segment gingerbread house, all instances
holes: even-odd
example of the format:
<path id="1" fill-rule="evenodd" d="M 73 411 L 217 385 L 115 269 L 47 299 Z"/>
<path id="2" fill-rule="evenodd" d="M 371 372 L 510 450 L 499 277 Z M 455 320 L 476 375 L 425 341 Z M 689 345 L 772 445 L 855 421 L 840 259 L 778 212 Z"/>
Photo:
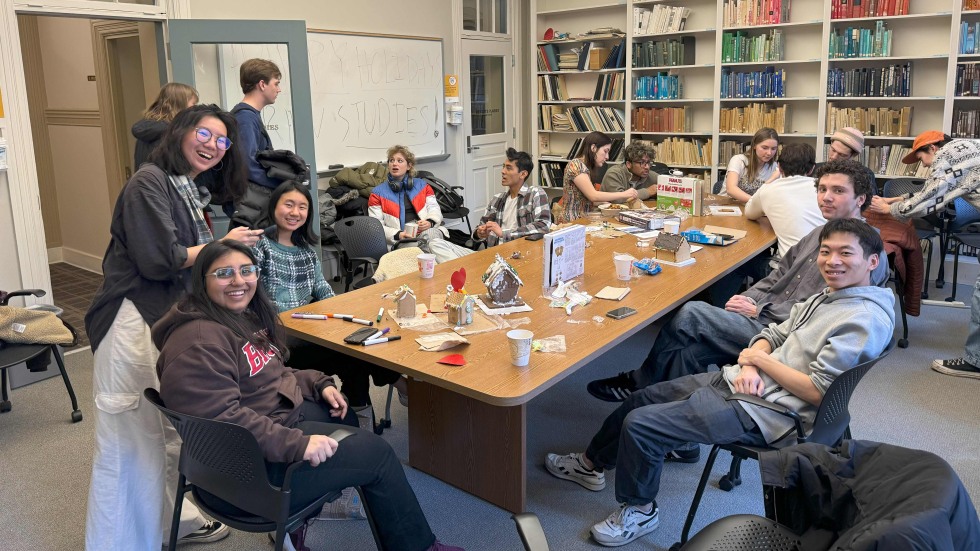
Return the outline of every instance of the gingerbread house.
<path id="1" fill-rule="evenodd" d="M 654 247 L 656 259 L 669 262 L 683 262 L 691 259 L 691 248 L 689 242 L 682 235 L 669 233 L 661 231 L 654 243 Z"/>
<path id="2" fill-rule="evenodd" d="M 448 317 L 448 322 L 451 326 L 458 327 L 471 324 L 473 320 L 475 301 L 474 297 L 457 291 L 449 291 L 446 296 L 445 306 Z"/>
<path id="3" fill-rule="evenodd" d="M 485 303 L 491 307 L 521 306 L 525 303 L 519 296 L 519 289 L 523 284 L 515 269 L 497 253 L 495 260 L 483 275 L 482 280 L 487 289 L 487 294 L 482 297 Z"/>
<path id="4" fill-rule="evenodd" d="M 416 298 L 412 289 L 407 285 L 403 285 L 397 289 L 393 295 L 396 308 L 396 316 L 400 318 L 414 318 L 416 314 Z"/>

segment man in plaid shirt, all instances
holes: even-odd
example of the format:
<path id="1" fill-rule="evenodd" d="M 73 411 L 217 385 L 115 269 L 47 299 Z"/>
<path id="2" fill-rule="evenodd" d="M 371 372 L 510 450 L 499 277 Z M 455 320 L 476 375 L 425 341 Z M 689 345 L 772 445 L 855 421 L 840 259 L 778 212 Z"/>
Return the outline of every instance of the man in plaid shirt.
<path id="1" fill-rule="evenodd" d="M 508 148 L 501 173 L 502 177 L 501 183 L 507 190 L 497 194 L 491 200 L 485 213 L 472 236 L 476 241 L 485 241 L 488 247 L 530 235 L 548 233 L 551 222 L 551 214 L 547 196 L 544 190 L 537 186 L 525 186 L 525 182 L 533 169 L 533 161 L 527 153 Z M 434 240 L 427 243 L 431 253 L 436 255 L 438 262 L 443 262 L 472 253 L 471 249 L 456 245 L 446 240 Z"/>

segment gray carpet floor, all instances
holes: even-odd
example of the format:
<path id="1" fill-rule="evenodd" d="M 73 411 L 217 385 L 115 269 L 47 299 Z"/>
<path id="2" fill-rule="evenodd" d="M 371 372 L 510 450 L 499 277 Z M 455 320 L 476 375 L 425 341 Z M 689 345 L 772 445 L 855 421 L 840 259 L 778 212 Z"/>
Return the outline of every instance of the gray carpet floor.
<path id="1" fill-rule="evenodd" d="M 68 400 L 60 377 L 12 391 L 13 410 L 0 418 L 0 549 L 63 551 L 83 550 L 85 512 L 93 446 L 92 357 L 88 350 L 69 355 L 66 362 L 86 420 L 72 425 Z M 926 306 L 920 318 L 911 318 L 910 349 L 896 349 L 891 356 L 878 364 L 861 383 L 851 402 L 853 436 L 927 450 L 942 456 L 955 468 L 977 505 L 980 495 L 980 380 L 956 379 L 932 372 L 927 366 L 933 358 L 961 355 L 970 311 Z M 584 388 L 587 381 L 640 365 L 655 335 L 653 328 L 641 333 L 532 401 L 528 409 L 528 510 L 538 514 L 553 550 L 599 549 L 588 537 L 588 528 L 617 507 L 611 482 L 604 491 L 592 493 L 572 483 L 552 478 L 542 467 L 542 458 L 548 451 L 580 451 L 614 405 L 591 399 Z M 523 548 L 508 513 L 406 466 L 406 473 L 437 536 L 444 541 L 470 550 L 515 550 Z M 666 468 L 660 497 L 661 525 L 657 531 L 628 547 L 632 549 L 666 549 L 678 538 L 702 465 L 669 464 Z M 743 485 L 729 494 L 717 489 L 717 478 L 727 466 L 728 456 L 722 453 L 695 528 L 731 513 L 763 513 L 758 470 L 751 461 L 743 467 Z M 313 549 L 354 550 L 374 548 L 366 521 L 326 521 L 312 525 L 309 543 Z M 216 551 L 271 550 L 266 536 L 235 532 L 221 542 L 193 547 Z M 407 411 L 396 402 L 393 406 L 394 423 L 384 436 L 407 465 Z M 383 404 L 383 388 L 375 390 L 374 403 Z M 970 288 L 960 286 L 961 297 L 969 297 Z"/>

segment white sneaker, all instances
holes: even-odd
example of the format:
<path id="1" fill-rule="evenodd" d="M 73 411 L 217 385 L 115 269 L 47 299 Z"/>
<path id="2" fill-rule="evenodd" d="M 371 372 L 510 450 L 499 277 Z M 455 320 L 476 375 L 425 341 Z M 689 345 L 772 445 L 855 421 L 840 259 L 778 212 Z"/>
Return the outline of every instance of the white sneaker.
<path id="1" fill-rule="evenodd" d="M 546 457 L 545 465 L 548 471 L 557 478 L 573 481 L 586 488 L 593 491 L 599 491 L 605 488 L 605 478 L 603 472 L 587 468 L 581 461 L 581 454 L 575 453 L 564 455 L 549 453 Z"/>
<path id="2" fill-rule="evenodd" d="M 177 540 L 177 545 L 189 543 L 209 543 L 221 540 L 230 535 L 230 529 L 225 525 L 218 521 L 212 520 L 207 520 L 201 528 L 182 537 Z M 163 547 L 168 547 L 168 542 L 164 542 Z"/>
<path id="3" fill-rule="evenodd" d="M 636 506 L 629 506 L 622 504 L 619 510 L 614 512 L 605 520 L 594 525 L 590 531 L 593 538 L 596 542 L 604 546 L 613 547 L 625 545 L 656 529 L 659 523 L 659 509 L 654 506 L 650 513 L 644 513 Z"/>

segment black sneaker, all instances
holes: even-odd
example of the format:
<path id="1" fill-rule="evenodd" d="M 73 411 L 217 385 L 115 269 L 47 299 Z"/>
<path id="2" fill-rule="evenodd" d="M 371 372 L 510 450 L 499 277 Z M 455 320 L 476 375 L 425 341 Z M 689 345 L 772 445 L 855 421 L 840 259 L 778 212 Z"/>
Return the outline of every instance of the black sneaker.
<path id="1" fill-rule="evenodd" d="M 664 458 L 666 462 L 692 463 L 696 463 L 699 461 L 700 453 L 700 446 L 696 446 L 689 449 L 684 447 L 673 450 L 667 453 Z"/>
<path id="2" fill-rule="evenodd" d="M 931 367 L 934 371 L 948 375 L 967 378 L 980 379 L 980 368 L 969 363 L 963 358 L 954 358 L 956 359 L 940 360 L 938 359 L 933 361 Z"/>
<path id="3" fill-rule="evenodd" d="M 225 525 L 220 522 L 212 520 L 208 520 L 201 528 L 182 537 L 177 540 L 177 545 L 188 543 L 208 543 L 218 541 L 227 537 L 230 533 L 230 529 Z"/>
<path id="4" fill-rule="evenodd" d="M 637 390 L 637 386 L 631 376 L 631 372 L 621 372 L 617 376 L 609 378 L 596 380 L 588 383 L 587 388 L 588 392 L 593 396 L 601 400 L 609 402 L 622 402 L 633 392 Z"/>

